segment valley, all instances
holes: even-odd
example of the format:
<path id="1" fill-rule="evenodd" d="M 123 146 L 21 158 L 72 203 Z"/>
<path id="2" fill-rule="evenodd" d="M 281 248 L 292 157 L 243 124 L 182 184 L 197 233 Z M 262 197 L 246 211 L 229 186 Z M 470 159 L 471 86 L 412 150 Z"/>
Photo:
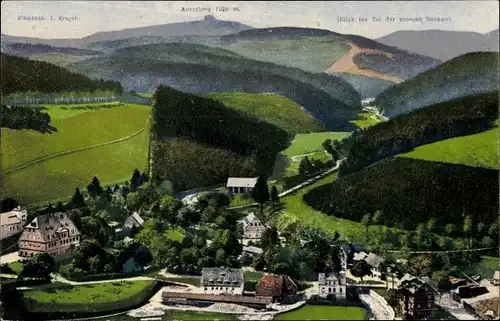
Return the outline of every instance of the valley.
<path id="1" fill-rule="evenodd" d="M 407 288 L 420 282 L 433 307 L 424 315 L 442 319 L 460 315 L 449 303 L 433 297 L 462 295 L 462 301 L 472 305 L 475 301 L 453 289 L 454 279 L 465 277 L 464 283 L 488 290 L 475 296 L 488 301 L 497 294 L 490 278 L 498 268 L 499 188 L 498 52 L 468 51 L 440 61 L 460 49 L 445 53 L 424 48 L 419 52 L 387 44 L 401 41 L 398 34 L 376 40 L 360 35 L 308 27 L 278 26 L 263 28 L 204 15 L 203 19 L 97 32 L 82 38 L 52 39 L 2 35 L 0 202 L 1 212 L 0 312 L 3 318 L 27 320 L 94 318 L 103 317 L 110 320 L 179 319 L 283 320 L 317 318 L 362 320 L 373 319 L 415 319 L 402 306 Z"/>

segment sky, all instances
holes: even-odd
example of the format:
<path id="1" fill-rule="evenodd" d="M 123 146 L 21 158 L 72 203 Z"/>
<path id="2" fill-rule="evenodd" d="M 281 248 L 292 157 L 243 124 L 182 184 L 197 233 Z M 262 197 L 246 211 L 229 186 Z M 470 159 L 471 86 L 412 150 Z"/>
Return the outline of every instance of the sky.
<path id="1" fill-rule="evenodd" d="M 181 8 L 210 8 L 211 12 L 217 19 L 237 21 L 258 28 L 281 26 L 290 26 L 320 28 L 342 33 L 355 34 L 371 38 L 377 38 L 398 30 L 424 30 L 433 29 L 476 32 L 485 33 L 498 28 L 499 4 L 496 0 L 473 1 L 310 1 L 146 1 L 16 1 L 1 1 L 1 34 L 51 39 L 60 38 L 81 38 L 100 31 L 109 31 L 146 26 L 203 19 L 206 12 L 183 12 Z M 45 17 L 44 21 L 23 20 L 22 16 L 30 16 Z M 424 18 L 422 22 L 414 21 L 400 22 L 399 18 Z M 443 18 L 444 21 L 426 22 L 424 17 Z M 339 21 L 339 17 L 352 17 L 357 21 L 351 22 Z M 216 7 L 228 7 L 230 12 L 216 11 Z M 70 21 L 59 21 L 59 16 L 68 17 Z M 382 20 L 376 23 L 371 17 L 378 17 Z M 365 22 L 358 21 L 360 17 L 367 18 Z M 395 18 L 391 23 L 385 18 Z M 233 12 L 233 8 L 240 9 Z"/>

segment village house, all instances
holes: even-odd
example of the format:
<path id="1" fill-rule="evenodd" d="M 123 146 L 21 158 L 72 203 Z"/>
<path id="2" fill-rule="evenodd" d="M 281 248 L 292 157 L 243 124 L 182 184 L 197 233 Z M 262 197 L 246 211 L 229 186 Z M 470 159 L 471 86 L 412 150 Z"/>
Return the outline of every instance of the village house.
<path id="1" fill-rule="evenodd" d="M 264 231 L 266 230 L 266 227 L 258 217 L 252 212 L 246 217 L 242 220 L 239 222 L 242 224 L 243 228 L 243 237 L 244 239 L 255 240 L 260 240 Z"/>
<path id="2" fill-rule="evenodd" d="M 31 257 L 37 254 L 46 253 L 55 256 L 63 255 L 71 246 L 78 246 L 81 240 L 81 234 L 72 221 L 65 213 L 59 212 L 59 213 L 40 215 L 31 221 L 24 229 L 19 240 L 19 257 Z"/>
<path id="3" fill-rule="evenodd" d="M 298 285 L 290 277 L 286 276 L 270 274 L 265 274 L 259 281 L 256 288 L 255 297 L 273 297 L 273 302 L 286 303 L 294 303 L 297 299 Z"/>
<path id="4" fill-rule="evenodd" d="M 379 256 L 374 253 L 371 253 L 364 259 L 367 264 L 371 266 L 371 274 L 372 276 L 377 278 L 381 278 L 382 274 L 386 272 L 381 270 L 381 265 L 385 260 L 384 258 Z"/>
<path id="5" fill-rule="evenodd" d="M 328 299 L 333 298 L 336 300 L 346 300 L 347 280 L 346 276 L 347 264 L 347 251 L 349 250 L 342 246 L 340 253 L 341 269 L 338 273 L 332 272 L 319 273 L 318 275 L 317 292 L 320 297 Z"/>
<path id="6" fill-rule="evenodd" d="M 201 284 L 203 287 L 204 294 L 217 295 L 223 294 L 236 295 L 243 295 L 244 287 L 243 269 L 226 268 L 220 267 L 218 268 L 203 268 L 202 271 Z"/>
<path id="7" fill-rule="evenodd" d="M 427 318 L 435 312 L 436 308 L 435 295 L 439 292 L 432 284 L 428 277 L 417 277 L 407 274 L 398 282 L 397 289 L 402 294 L 402 300 L 401 302 L 405 319 L 422 319 Z"/>
<path id="8" fill-rule="evenodd" d="M 342 300 L 346 299 L 346 281 L 345 272 L 336 273 L 334 272 L 330 272 L 326 273 L 318 273 L 318 295 L 323 298 L 328 298 L 332 297 L 336 299 Z"/>
<path id="9" fill-rule="evenodd" d="M 0 240 L 7 238 L 18 233 L 22 232 L 27 220 L 27 211 L 19 206 L 14 209 L 8 212 L 2 213 L 0 215 Z"/>
<path id="10" fill-rule="evenodd" d="M 125 235 L 130 235 L 130 233 L 134 228 L 136 229 L 140 229 L 143 225 L 145 221 L 142 218 L 137 212 L 135 212 L 127 218 L 124 223 L 121 232 Z"/>
<path id="11" fill-rule="evenodd" d="M 257 180 L 257 178 L 241 178 L 229 177 L 227 183 L 227 189 L 228 189 L 230 193 L 234 194 L 239 193 L 251 193 L 256 184 Z"/>

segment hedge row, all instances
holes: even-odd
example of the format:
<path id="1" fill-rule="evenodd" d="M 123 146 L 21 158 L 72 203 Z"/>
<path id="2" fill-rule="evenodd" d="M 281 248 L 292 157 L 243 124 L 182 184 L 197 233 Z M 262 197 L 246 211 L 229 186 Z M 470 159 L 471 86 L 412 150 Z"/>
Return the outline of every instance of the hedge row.
<path id="1" fill-rule="evenodd" d="M 144 274 L 148 274 L 156 271 L 160 271 L 160 268 L 152 268 L 143 271 L 127 273 L 106 273 L 86 275 L 87 274 L 74 274 L 70 275 L 64 274 L 63 275 L 66 279 L 77 282 L 93 281 L 97 281 L 115 279 L 122 279 L 134 277 L 139 276 L 144 276 Z"/>
<path id="2" fill-rule="evenodd" d="M 35 279 L 31 280 L 27 279 L 28 280 L 20 280 L 16 278 L 8 278 L 0 277 L 0 284 L 15 284 L 16 287 L 34 286 L 52 283 L 50 279 L 47 280 L 43 279 Z"/>

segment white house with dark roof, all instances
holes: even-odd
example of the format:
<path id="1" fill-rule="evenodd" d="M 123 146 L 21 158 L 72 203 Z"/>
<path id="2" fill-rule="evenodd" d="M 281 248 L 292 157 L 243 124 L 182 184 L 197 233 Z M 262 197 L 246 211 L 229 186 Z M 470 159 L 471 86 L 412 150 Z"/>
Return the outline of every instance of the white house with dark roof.
<path id="1" fill-rule="evenodd" d="M 18 233 L 22 232 L 27 220 L 27 210 L 23 209 L 19 206 L 14 209 L 8 212 L 0 213 L 0 240 L 7 238 Z"/>
<path id="2" fill-rule="evenodd" d="M 234 194 L 237 193 L 243 193 L 248 192 L 248 193 L 252 192 L 252 191 L 256 184 L 257 180 L 257 178 L 245 178 L 229 177 L 226 186 L 230 192 Z"/>
<path id="3" fill-rule="evenodd" d="M 122 232 L 125 235 L 129 235 L 132 228 L 141 228 L 145 222 L 143 218 L 136 212 L 133 213 L 133 214 L 128 217 L 125 221 L 123 225 Z"/>
<path id="4" fill-rule="evenodd" d="M 232 295 L 243 295 L 244 287 L 244 283 L 243 270 L 241 269 L 219 267 L 217 268 L 202 268 L 201 284 L 204 294 L 219 295 L 223 294 Z"/>
<path id="5" fill-rule="evenodd" d="M 318 279 L 317 292 L 320 297 L 325 298 L 333 297 L 337 300 L 346 300 L 347 280 L 346 276 L 347 264 L 347 252 L 342 247 L 339 254 L 341 265 L 341 269 L 338 273 L 334 272 L 327 272 L 318 274 Z"/>
<path id="6" fill-rule="evenodd" d="M 260 240 L 264 231 L 266 230 L 266 227 L 260 219 L 253 212 L 249 214 L 242 220 L 239 222 L 242 224 L 243 230 L 243 238 L 249 240 Z"/>

